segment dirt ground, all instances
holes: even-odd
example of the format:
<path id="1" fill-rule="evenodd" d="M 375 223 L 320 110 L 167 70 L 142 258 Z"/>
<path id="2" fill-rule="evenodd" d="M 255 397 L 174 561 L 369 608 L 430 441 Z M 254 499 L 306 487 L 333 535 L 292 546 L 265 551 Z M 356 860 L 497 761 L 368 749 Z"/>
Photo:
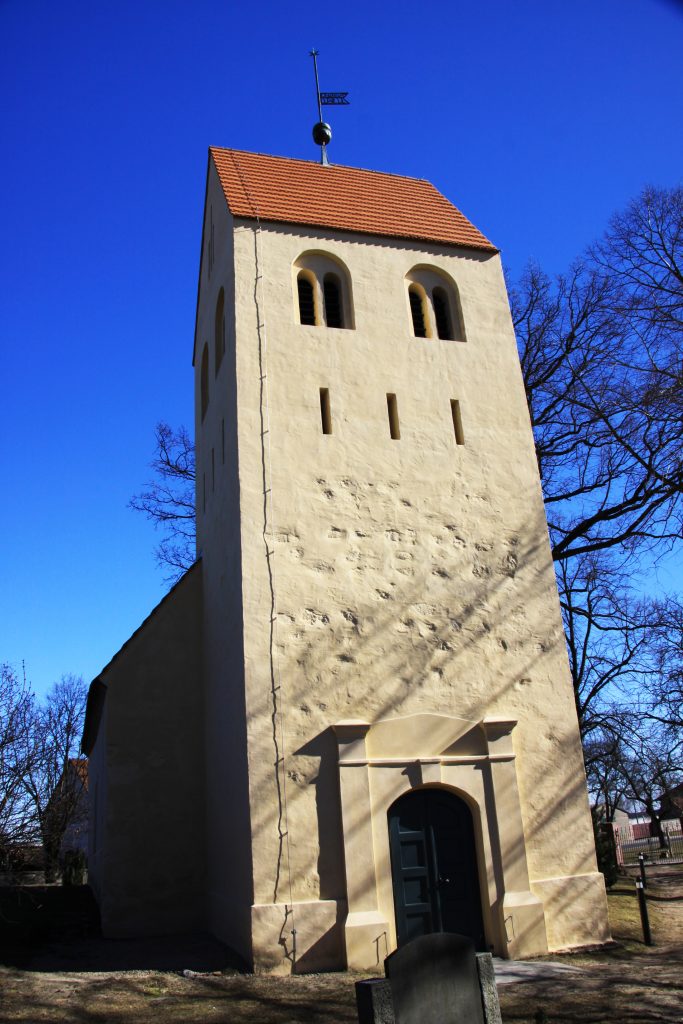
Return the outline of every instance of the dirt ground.
<path id="1" fill-rule="evenodd" d="M 354 984 L 359 975 L 331 974 L 282 978 L 245 975 L 226 965 L 222 948 L 203 937 L 189 937 L 181 944 L 169 939 L 150 945 L 74 937 L 58 943 L 45 941 L 20 955 L 7 954 L 0 970 L 0 1023 L 48 1024 L 236 1024 L 356 1024 Z M 650 870 L 648 895 L 654 946 L 643 946 L 633 876 L 620 880 L 608 897 L 615 946 L 595 953 L 551 957 L 581 969 L 568 977 L 503 985 L 499 991 L 504 1024 L 634 1024 L 683 1022 L 683 866 L 667 866 Z M 183 968 L 216 972 L 183 974 Z"/>

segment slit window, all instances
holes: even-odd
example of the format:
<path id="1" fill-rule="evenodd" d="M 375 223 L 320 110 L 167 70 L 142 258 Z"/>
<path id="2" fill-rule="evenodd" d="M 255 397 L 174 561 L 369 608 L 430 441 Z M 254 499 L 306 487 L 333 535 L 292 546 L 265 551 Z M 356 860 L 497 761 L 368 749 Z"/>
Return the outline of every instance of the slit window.
<path id="1" fill-rule="evenodd" d="M 425 313 L 423 298 L 419 291 L 414 287 L 409 288 L 409 298 L 412 317 L 414 336 L 423 338 L 427 337 Z"/>
<path id="2" fill-rule="evenodd" d="M 322 431 L 324 435 L 332 435 L 332 425 L 329 388 L 320 388 L 320 399 L 321 421 Z"/>
<path id="3" fill-rule="evenodd" d="M 209 354 L 208 345 L 205 344 L 202 354 L 200 374 L 200 398 L 201 416 L 202 422 L 207 412 L 209 401 Z"/>
<path id="4" fill-rule="evenodd" d="M 397 403 L 396 394 L 387 394 L 387 405 L 390 433 L 391 440 L 400 440 L 400 428 Z"/>
<path id="5" fill-rule="evenodd" d="M 453 426 L 456 443 L 458 445 L 464 445 L 464 436 L 460 404 L 459 400 L 452 400 L 450 401 Z"/>
<path id="6" fill-rule="evenodd" d="M 213 447 L 211 450 L 211 489 L 213 493 L 215 490 L 215 455 Z"/>
<path id="7" fill-rule="evenodd" d="M 451 325 L 451 320 L 447 295 L 441 287 L 435 287 L 432 293 L 432 298 L 438 338 L 445 340 L 453 340 L 453 335 Z"/>
<path id="8" fill-rule="evenodd" d="M 304 325 L 315 325 L 316 321 L 315 314 L 315 301 L 313 284 L 309 277 L 304 274 L 299 274 L 297 280 L 300 323 Z"/>
<path id="9" fill-rule="evenodd" d="M 221 463 L 224 464 L 225 462 L 225 423 L 224 418 L 221 423 Z"/>
<path id="10" fill-rule="evenodd" d="M 325 318 L 327 327 L 340 328 L 344 327 L 343 320 L 341 297 L 341 288 L 339 280 L 334 274 L 326 274 L 323 281 L 323 286 L 325 310 Z"/>

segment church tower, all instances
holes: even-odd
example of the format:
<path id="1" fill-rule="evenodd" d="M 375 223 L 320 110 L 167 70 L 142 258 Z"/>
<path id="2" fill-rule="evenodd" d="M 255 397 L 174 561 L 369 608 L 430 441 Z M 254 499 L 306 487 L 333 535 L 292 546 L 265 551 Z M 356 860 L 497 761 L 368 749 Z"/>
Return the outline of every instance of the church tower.
<path id="1" fill-rule="evenodd" d="M 209 150 L 195 341 L 198 554 L 201 559 L 201 625 L 206 803 L 205 909 L 209 928 L 259 969 L 299 970 L 373 968 L 398 944 L 426 931 L 461 931 L 499 955 L 516 957 L 603 941 L 608 937 L 604 883 L 596 867 L 581 748 L 530 424 L 498 250 L 427 181 L 222 149 Z"/>

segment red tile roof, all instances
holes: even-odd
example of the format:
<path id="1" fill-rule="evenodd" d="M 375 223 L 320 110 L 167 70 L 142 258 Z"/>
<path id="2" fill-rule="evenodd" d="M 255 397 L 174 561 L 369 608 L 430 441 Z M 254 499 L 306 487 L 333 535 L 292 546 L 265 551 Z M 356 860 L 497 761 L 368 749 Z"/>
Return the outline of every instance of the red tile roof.
<path id="1" fill-rule="evenodd" d="M 496 247 L 430 183 L 424 180 L 342 166 L 323 166 L 314 162 L 211 147 L 210 152 L 215 164 L 230 211 L 237 217 L 271 222 L 290 223 L 398 238 L 407 238 L 496 252 Z"/>
<path id="2" fill-rule="evenodd" d="M 87 758 L 70 758 L 69 762 L 78 776 L 81 782 L 86 789 L 88 788 L 88 762 Z"/>

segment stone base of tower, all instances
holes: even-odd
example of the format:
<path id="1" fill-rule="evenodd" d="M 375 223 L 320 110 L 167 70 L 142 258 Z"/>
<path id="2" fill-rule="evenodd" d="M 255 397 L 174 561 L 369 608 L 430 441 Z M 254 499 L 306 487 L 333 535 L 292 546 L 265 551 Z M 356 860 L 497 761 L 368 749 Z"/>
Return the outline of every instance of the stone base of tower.
<path id="1" fill-rule="evenodd" d="M 511 959 L 547 954 L 548 945 L 543 901 L 529 891 L 506 893 L 499 906 L 498 939 L 501 954 Z"/>
<path id="2" fill-rule="evenodd" d="M 383 970 L 383 961 L 391 950 L 389 943 L 390 929 L 387 919 L 378 911 L 349 913 L 345 924 L 345 935 L 347 967 L 351 970 Z"/>
<path id="3" fill-rule="evenodd" d="M 253 969 L 256 973 L 291 974 L 340 970 L 381 971 L 384 959 L 393 949 L 392 929 L 386 917 L 378 911 L 348 913 L 345 901 L 324 900 L 300 902 L 291 905 L 282 903 L 253 905 L 251 909 Z M 603 875 L 593 874 L 553 878 L 531 883 L 532 892 L 512 892 L 505 895 L 494 918 L 493 948 L 496 955 L 512 959 L 523 959 L 561 950 L 610 942 Z"/>
<path id="4" fill-rule="evenodd" d="M 344 942 L 344 922 L 347 910 L 345 901 L 322 900 L 296 902 L 292 905 L 282 903 L 256 904 L 251 907 L 253 968 L 255 972 L 269 972 L 279 974 L 319 972 L 344 969 L 346 965 Z"/>
<path id="5" fill-rule="evenodd" d="M 346 889 L 346 899 L 254 905 L 251 910 L 252 958 L 255 970 L 283 973 L 347 969 L 380 971 L 386 955 L 424 929 L 459 930 L 500 957 L 517 959 L 544 955 L 549 951 L 606 943 L 610 938 L 603 876 L 595 870 L 535 879 L 531 873 L 517 775 L 517 758 L 511 741 L 517 722 L 508 718 L 486 718 L 478 722 L 435 714 L 418 714 L 369 722 L 350 720 L 335 723 L 345 877 L 336 881 Z M 588 867 L 595 865 L 587 806 L 575 804 L 574 855 Z M 542 845 L 532 850 L 537 868 L 554 861 Z"/>
<path id="6" fill-rule="evenodd" d="M 607 943 L 612 939 L 609 926 L 604 876 L 598 872 L 531 881 L 531 888 L 544 904 L 548 944 L 550 951 Z"/>

